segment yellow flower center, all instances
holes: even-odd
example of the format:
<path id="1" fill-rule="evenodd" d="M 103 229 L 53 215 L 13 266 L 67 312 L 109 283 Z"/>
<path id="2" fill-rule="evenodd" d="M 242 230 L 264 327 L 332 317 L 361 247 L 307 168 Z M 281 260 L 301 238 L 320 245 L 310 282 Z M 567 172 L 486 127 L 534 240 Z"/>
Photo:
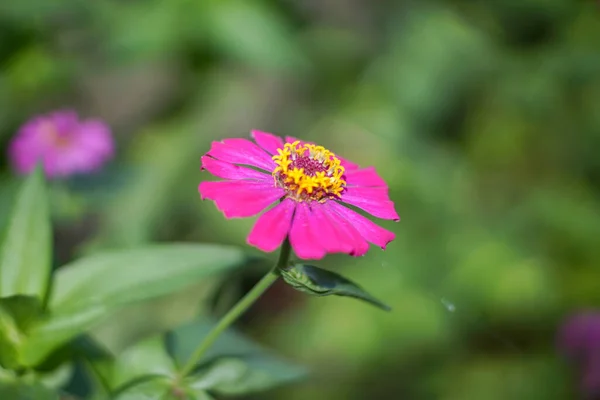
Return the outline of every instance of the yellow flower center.
<path id="1" fill-rule="evenodd" d="M 345 170 L 340 161 L 333 153 L 323 147 L 310 144 L 300 145 L 300 141 L 284 144 L 283 149 L 278 149 L 278 154 L 272 157 L 277 165 L 272 174 L 276 185 L 286 190 L 288 197 L 298 201 L 315 201 L 324 202 L 330 199 L 339 197 L 346 186 L 346 182 L 343 178 Z"/>

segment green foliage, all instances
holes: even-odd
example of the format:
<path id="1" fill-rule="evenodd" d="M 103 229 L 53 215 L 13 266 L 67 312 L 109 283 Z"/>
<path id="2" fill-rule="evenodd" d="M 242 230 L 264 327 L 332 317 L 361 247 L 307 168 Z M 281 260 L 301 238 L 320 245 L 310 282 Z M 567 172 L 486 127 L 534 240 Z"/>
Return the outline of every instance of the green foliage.
<path id="1" fill-rule="evenodd" d="M 240 395 L 269 389 L 287 383 L 295 381 L 305 376 L 306 370 L 271 354 L 260 346 L 232 331 L 225 331 L 211 348 L 189 377 L 181 378 L 178 371 L 196 347 L 215 325 L 208 319 L 200 320 L 180 327 L 164 335 L 149 338 L 133 345 L 117 355 L 90 360 L 94 370 L 101 375 L 101 379 L 108 387 L 111 393 L 116 393 L 118 399 L 136 396 L 156 396 L 165 395 L 177 398 L 177 394 L 185 393 L 195 399 L 210 399 L 209 393 L 228 395 Z"/>
<path id="2" fill-rule="evenodd" d="M 43 176 L 39 169 L 27 178 L 16 200 L 16 204 L 2 245 L 3 253 L 0 275 L 6 289 L 0 299 L 0 366 L 16 371 L 41 365 L 51 353 L 91 328 L 98 322 L 125 305 L 172 293 L 208 276 L 226 271 L 241 265 L 246 258 L 240 249 L 225 246 L 197 244 L 152 245 L 136 249 L 103 253 L 82 258 L 61 268 L 50 278 L 49 254 L 50 226 Z M 174 364 L 165 352 L 161 352 L 162 342 L 151 341 L 141 343 L 127 352 L 111 366 L 111 384 L 119 386 L 145 375 L 166 375 L 174 373 Z M 48 386 L 54 379 L 37 379 L 28 375 L 0 385 L 0 390 L 11 398 L 56 398 Z M 46 308 L 41 308 L 46 288 L 51 291 Z M 29 288 L 39 289 L 32 293 Z"/>
<path id="3" fill-rule="evenodd" d="M 190 385 L 199 389 L 208 390 L 223 394 L 233 395 L 263 390 L 286 383 L 295 381 L 305 376 L 307 372 L 305 368 L 290 363 L 272 354 L 253 342 L 233 331 L 225 331 L 205 354 L 193 376 L 189 380 Z M 209 320 L 200 320 L 194 323 L 183 326 L 169 334 L 167 338 L 168 347 L 174 358 L 180 364 L 184 363 L 197 345 L 199 337 L 207 336 L 213 325 Z"/>

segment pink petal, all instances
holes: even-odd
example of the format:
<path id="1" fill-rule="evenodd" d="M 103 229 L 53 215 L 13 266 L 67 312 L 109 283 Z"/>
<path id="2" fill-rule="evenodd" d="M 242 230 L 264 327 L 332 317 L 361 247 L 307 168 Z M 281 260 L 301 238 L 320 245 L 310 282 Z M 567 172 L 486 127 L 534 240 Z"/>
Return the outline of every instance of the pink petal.
<path id="1" fill-rule="evenodd" d="M 323 258 L 326 253 L 325 249 L 320 245 L 318 235 L 319 226 L 311 214 L 309 206 L 305 203 L 297 203 L 296 210 L 289 237 L 292 248 L 298 257 L 302 259 L 313 259 L 317 260 Z"/>
<path id="2" fill-rule="evenodd" d="M 347 208 L 340 204 L 333 202 L 330 203 L 331 208 L 343 218 L 349 221 L 360 233 L 363 238 L 372 243 L 384 249 L 388 243 L 395 239 L 394 233 L 382 228 L 363 216 L 350 209 Z"/>
<path id="3" fill-rule="evenodd" d="M 341 164 L 345 169 L 347 171 L 351 171 L 359 168 L 359 165 L 349 161 L 346 159 L 336 154 L 336 157 L 340 160 Z"/>
<path id="4" fill-rule="evenodd" d="M 286 199 L 259 217 L 251 231 L 247 239 L 247 243 L 258 248 L 263 251 L 268 252 L 272 252 L 278 248 L 289 233 L 296 203 L 290 199 Z"/>
<path id="5" fill-rule="evenodd" d="M 319 241 L 322 247 L 329 253 L 344 253 L 349 254 L 353 252 L 354 248 L 348 239 L 348 235 L 346 235 L 338 228 L 337 224 L 334 224 L 323 209 L 321 204 L 311 206 L 312 216 L 318 226 L 317 235 Z"/>
<path id="6" fill-rule="evenodd" d="M 399 221 L 400 219 L 396 211 L 395 211 L 393 202 L 389 199 L 387 187 L 369 187 L 352 186 L 346 187 L 346 191 L 342 194 L 341 201 L 355 206 L 379 218 Z"/>
<path id="7" fill-rule="evenodd" d="M 377 173 L 374 167 L 366 167 L 368 168 L 350 170 L 345 172 L 346 180 L 347 184 L 351 186 L 358 186 L 377 187 L 375 186 L 387 187 L 386 183 Z"/>
<path id="8" fill-rule="evenodd" d="M 366 240 L 362 237 L 360 233 L 350 222 L 339 215 L 331 205 L 336 203 L 328 202 L 321 205 L 323 209 L 324 213 L 331 222 L 334 229 L 343 241 L 351 246 L 352 250 L 348 254 L 357 257 L 366 254 L 369 248 L 369 245 Z"/>
<path id="9" fill-rule="evenodd" d="M 202 156 L 201 159 L 202 165 L 202 169 L 205 169 L 216 177 L 227 179 L 241 180 L 242 179 L 252 179 L 262 181 L 266 183 L 272 183 L 273 179 L 271 175 L 267 173 L 244 167 L 239 166 L 207 156 Z"/>
<path id="10" fill-rule="evenodd" d="M 251 135 L 258 145 L 271 154 L 277 154 L 277 149 L 283 148 L 284 146 L 283 140 L 281 138 L 270 133 L 254 130 L 251 133 Z"/>
<path id="11" fill-rule="evenodd" d="M 213 142 L 210 151 L 206 154 L 220 160 L 236 164 L 249 165 L 261 168 L 270 172 L 275 168 L 275 164 L 271 157 L 263 150 L 255 144 L 246 139 L 235 138 L 233 139 L 226 139 L 221 142 Z"/>
<path id="12" fill-rule="evenodd" d="M 262 182 L 237 180 L 239 181 L 231 181 L 201 182 L 198 188 L 202 199 L 210 199 L 215 201 L 216 207 L 223 212 L 226 218 L 247 217 L 255 215 L 266 208 L 284 195 L 283 189 Z"/>

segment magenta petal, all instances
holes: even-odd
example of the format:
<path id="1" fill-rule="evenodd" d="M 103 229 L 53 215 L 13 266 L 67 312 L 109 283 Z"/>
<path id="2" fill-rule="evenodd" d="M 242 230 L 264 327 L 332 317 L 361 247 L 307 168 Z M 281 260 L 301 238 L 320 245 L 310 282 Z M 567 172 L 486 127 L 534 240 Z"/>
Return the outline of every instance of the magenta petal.
<path id="1" fill-rule="evenodd" d="M 232 139 L 226 139 L 221 142 L 213 142 L 210 151 L 206 154 L 220 160 L 236 164 L 249 165 L 264 169 L 270 172 L 275 168 L 275 164 L 270 155 L 255 144 L 245 139 L 236 138 Z"/>
<path id="2" fill-rule="evenodd" d="M 305 203 L 297 203 L 296 210 L 289 237 L 292 248 L 298 257 L 302 259 L 312 259 L 316 260 L 324 257 L 326 253 L 325 249 L 321 246 L 317 235 L 319 227 L 311 214 L 309 206 Z"/>
<path id="3" fill-rule="evenodd" d="M 214 201 L 218 209 L 223 212 L 226 218 L 247 217 L 255 215 L 266 208 L 284 195 L 283 190 L 270 184 L 253 181 L 241 181 L 236 181 L 201 182 L 199 186 L 199 191 L 202 199 L 210 199 Z"/>
<path id="4" fill-rule="evenodd" d="M 379 218 L 399 221 L 400 219 L 396 211 L 395 211 L 393 202 L 389 200 L 387 187 L 347 187 L 345 192 L 342 195 L 341 201 L 355 206 Z"/>
<path id="5" fill-rule="evenodd" d="M 366 167 L 368 168 L 350 170 L 345 172 L 346 181 L 349 186 L 357 186 L 376 187 L 378 186 L 383 187 L 387 187 L 385 182 L 377 173 L 374 167 Z"/>
<path id="6" fill-rule="evenodd" d="M 346 159 L 336 154 L 336 157 L 340 160 L 341 164 L 345 169 L 347 171 L 351 171 L 359 168 L 359 165 L 349 161 Z"/>
<path id="7" fill-rule="evenodd" d="M 348 254 L 356 257 L 366 254 L 369 248 L 369 244 L 367 242 L 361 235 L 359 231 L 348 221 L 340 216 L 331 205 L 336 203 L 328 202 L 322 205 L 324 213 L 332 223 L 334 229 L 343 241 L 351 246 L 352 250 Z"/>
<path id="8" fill-rule="evenodd" d="M 266 183 L 272 183 L 273 181 L 272 175 L 245 167 L 238 166 L 224 161 L 218 160 L 209 156 L 202 156 L 201 159 L 202 165 L 202 169 L 205 169 L 216 177 L 227 179 L 241 180 L 242 179 L 252 179 L 262 181 Z"/>
<path id="9" fill-rule="evenodd" d="M 340 204 L 331 201 L 331 207 L 343 218 L 349 221 L 360 233 L 363 238 L 372 243 L 384 249 L 388 243 L 395 239 L 395 234 L 377 225 L 373 222 L 352 210 L 349 209 Z"/>
<path id="10" fill-rule="evenodd" d="M 284 145 L 283 141 L 281 138 L 270 133 L 254 130 L 251 133 L 251 135 L 258 145 L 271 154 L 277 154 L 277 149 L 283 149 Z"/>
<path id="11" fill-rule="evenodd" d="M 347 236 L 334 224 L 320 205 L 312 206 L 312 217 L 318 226 L 318 238 L 320 243 L 327 252 L 328 253 L 344 253 L 349 254 L 353 252 L 354 248 Z"/>
<path id="12" fill-rule="evenodd" d="M 296 203 L 290 199 L 286 199 L 259 217 L 251 231 L 247 239 L 247 243 L 265 252 L 271 252 L 277 249 L 282 243 L 289 233 Z"/>

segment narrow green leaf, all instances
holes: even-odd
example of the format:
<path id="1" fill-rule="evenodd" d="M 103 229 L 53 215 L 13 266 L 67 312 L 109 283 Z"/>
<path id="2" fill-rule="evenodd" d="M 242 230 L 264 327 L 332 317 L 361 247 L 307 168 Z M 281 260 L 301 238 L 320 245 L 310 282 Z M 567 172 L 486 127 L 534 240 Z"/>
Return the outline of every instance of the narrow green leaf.
<path id="1" fill-rule="evenodd" d="M 127 304 L 152 298 L 179 290 L 198 281 L 203 277 L 229 270 L 242 265 L 245 256 L 240 249 L 232 247 L 200 244 L 174 244 L 172 245 L 155 245 L 140 249 L 107 253 L 84 258 L 63 267 L 57 272 L 49 304 L 51 314 L 49 318 L 31 329 L 27 342 L 24 347 L 22 356 L 27 365 L 34 365 L 40 362 L 53 350 L 79 334 L 89 329 L 115 310 Z"/>
<path id="2" fill-rule="evenodd" d="M 386 311 L 390 311 L 392 309 L 368 293 L 357 284 L 336 273 L 313 266 L 301 264 L 296 264 L 284 269 L 280 269 L 281 277 L 291 286 L 298 290 L 312 295 L 321 296 L 335 295 L 355 298 L 366 302 Z"/>
<path id="3" fill-rule="evenodd" d="M 43 301 L 47 290 L 51 267 L 51 230 L 45 186 L 42 169 L 38 167 L 35 172 L 29 175 L 18 193 L 0 250 L 0 298 L 15 295 L 32 295 Z"/>
<path id="4" fill-rule="evenodd" d="M 180 289 L 206 276 L 231 269 L 240 266 L 245 258 L 241 249 L 235 247 L 203 244 L 168 244 L 147 246 L 143 248 L 105 253 L 83 258 L 60 268 L 56 275 L 53 291 L 51 295 L 49 306 L 52 311 L 63 310 L 83 309 L 101 304 L 106 307 L 113 307 L 170 293 Z"/>
<path id="5" fill-rule="evenodd" d="M 255 343 L 232 330 L 228 330 L 223 333 L 202 359 L 196 373 L 190 378 L 188 385 L 195 390 L 201 391 L 209 389 L 223 394 L 240 394 L 263 390 L 303 378 L 307 373 L 305 368 L 288 362 L 272 354 L 261 346 Z M 206 320 L 200 320 L 193 323 L 179 328 L 168 335 L 167 345 L 177 362 L 184 363 L 202 338 L 206 336 L 214 325 L 212 321 Z"/>

